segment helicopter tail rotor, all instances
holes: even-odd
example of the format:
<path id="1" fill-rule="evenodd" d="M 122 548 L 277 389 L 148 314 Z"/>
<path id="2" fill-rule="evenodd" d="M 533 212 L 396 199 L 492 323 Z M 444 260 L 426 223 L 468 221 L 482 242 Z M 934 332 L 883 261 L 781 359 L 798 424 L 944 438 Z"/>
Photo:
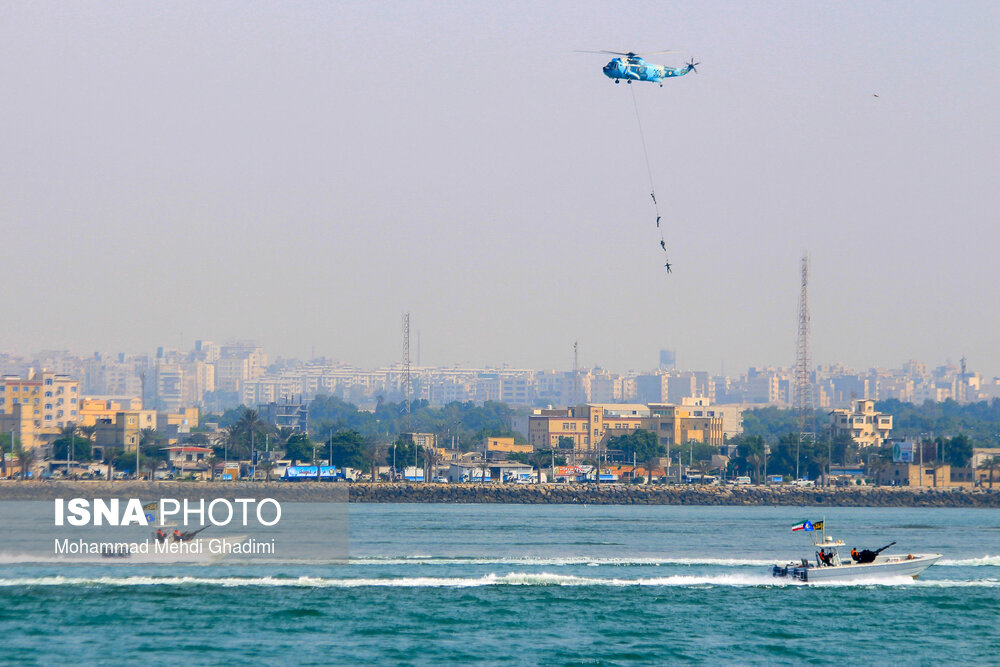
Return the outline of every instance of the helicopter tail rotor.
<path id="1" fill-rule="evenodd" d="M 687 67 L 688 71 L 692 71 L 697 74 L 696 66 L 701 64 L 699 63 L 694 61 L 693 57 L 688 64 L 687 62 Z"/>

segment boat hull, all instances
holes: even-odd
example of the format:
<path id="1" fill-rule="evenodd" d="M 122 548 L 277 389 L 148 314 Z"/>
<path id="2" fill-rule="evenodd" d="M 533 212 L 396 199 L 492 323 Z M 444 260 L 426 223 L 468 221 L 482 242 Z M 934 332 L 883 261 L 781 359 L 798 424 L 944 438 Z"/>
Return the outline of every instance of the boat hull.
<path id="1" fill-rule="evenodd" d="M 910 556 L 879 556 L 875 562 L 863 564 L 853 563 L 845 563 L 832 566 L 817 566 L 814 562 L 807 565 L 801 563 L 790 563 L 786 565 L 775 565 L 772 569 L 773 576 L 780 578 L 787 578 L 808 583 L 824 582 L 867 581 L 905 577 L 915 578 L 941 558 L 942 554 L 923 554 Z"/>

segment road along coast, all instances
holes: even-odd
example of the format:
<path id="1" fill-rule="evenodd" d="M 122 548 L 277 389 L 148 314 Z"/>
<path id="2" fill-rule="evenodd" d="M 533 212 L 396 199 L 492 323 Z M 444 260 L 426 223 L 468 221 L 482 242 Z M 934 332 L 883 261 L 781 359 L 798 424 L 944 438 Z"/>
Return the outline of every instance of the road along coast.
<path id="1" fill-rule="evenodd" d="M 264 496 L 285 502 L 427 503 L 596 504 L 633 505 L 686 505 L 882 507 L 937 507 L 1000 508 L 1000 486 L 993 490 L 927 489 L 904 487 L 807 488 L 784 486 L 751 486 L 591 484 L 487 484 L 260 482 L 230 482 L 54 481 L 42 482 L 0 481 L 0 500 L 48 500 L 56 498 L 140 498 L 144 500 L 171 497 L 232 499 Z"/>

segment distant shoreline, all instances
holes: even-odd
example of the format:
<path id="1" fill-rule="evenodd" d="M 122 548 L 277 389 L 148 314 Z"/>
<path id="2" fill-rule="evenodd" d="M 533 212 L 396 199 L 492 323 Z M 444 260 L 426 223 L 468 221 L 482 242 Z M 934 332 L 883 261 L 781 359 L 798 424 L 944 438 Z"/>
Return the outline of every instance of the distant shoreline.
<path id="1" fill-rule="evenodd" d="M 818 488 L 746 486 L 633 485 L 581 484 L 562 485 L 393 483 L 239 482 L 198 483 L 194 482 L 72 481 L 23 482 L 0 480 L 0 500 L 50 500 L 58 497 L 111 498 L 138 497 L 145 500 L 169 497 L 211 498 L 270 497 L 286 502 L 419 503 L 447 503 L 647 505 L 890 507 L 937 507 L 1000 508 L 1000 484 L 995 490 L 927 489 L 904 487 Z"/>

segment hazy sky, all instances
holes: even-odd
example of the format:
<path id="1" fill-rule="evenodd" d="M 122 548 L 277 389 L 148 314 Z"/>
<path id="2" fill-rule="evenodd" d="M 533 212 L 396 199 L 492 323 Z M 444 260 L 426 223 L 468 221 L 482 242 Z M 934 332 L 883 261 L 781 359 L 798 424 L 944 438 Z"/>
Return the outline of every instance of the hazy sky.
<path id="1" fill-rule="evenodd" d="M 997 247 L 1000 242 L 1000 3 L 991 2 L 689 2 L 241 2 L 0 3 L 0 282 L 0 350 L 148 351 L 159 345 L 187 348 L 196 339 L 256 338 L 274 355 L 323 355 L 368 367 L 400 359 L 400 313 L 409 309 L 426 364 L 487 363 L 570 368 L 573 340 L 580 341 L 580 363 L 623 371 L 653 367 L 660 347 L 674 347 L 683 367 L 737 372 L 749 365 L 794 364 L 800 255 L 810 253 L 814 361 L 890 366 L 914 357 L 934 364 L 966 354 L 973 370 L 1000 374 Z M 674 66 L 694 55 L 700 72 L 664 84 L 635 85 L 675 273 L 665 276 L 630 90 L 603 77 L 604 56 L 573 53 L 574 49 L 668 50 L 680 53 L 649 58 Z"/>

